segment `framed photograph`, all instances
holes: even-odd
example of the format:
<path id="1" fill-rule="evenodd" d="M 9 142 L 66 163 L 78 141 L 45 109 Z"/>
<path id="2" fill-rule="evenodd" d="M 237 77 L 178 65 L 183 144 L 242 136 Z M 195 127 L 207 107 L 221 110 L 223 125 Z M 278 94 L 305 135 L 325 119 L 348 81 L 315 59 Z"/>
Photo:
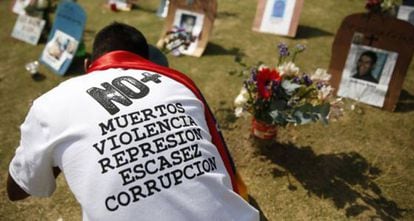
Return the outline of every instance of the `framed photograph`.
<path id="1" fill-rule="evenodd" d="M 383 107 L 385 98 L 396 63 L 398 57 L 398 53 L 363 45 L 351 44 L 351 46 L 342 75 L 342 79 L 339 86 L 338 96 L 346 97 L 378 107 Z"/>
<path id="2" fill-rule="evenodd" d="M 184 29 L 186 32 L 190 33 L 195 37 L 195 41 L 190 44 L 186 49 L 183 49 L 181 53 L 188 55 L 192 55 L 194 52 L 196 50 L 200 35 L 203 29 L 204 23 L 204 14 L 199 13 L 191 11 L 181 9 L 177 9 L 175 13 L 173 24 L 173 26 L 179 27 Z"/>
<path id="3" fill-rule="evenodd" d="M 207 47 L 217 13 L 217 1 L 215 0 L 169 0 L 168 11 L 164 26 L 159 39 L 156 45 L 159 48 L 170 50 L 171 53 L 175 55 L 186 55 L 198 57 L 201 57 Z"/>
<path id="4" fill-rule="evenodd" d="M 296 33 L 299 22 L 300 13 L 303 6 L 303 0 L 259 0 L 256 15 L 255 21 L 253 25 L 253 30 L 255 31 L 274 34 L 290 36 L 294 37 Z"/>
<path id="5" fill-rule="evenodd" d="M 78 41 L 71 36 L 59 30 L 56 30 L 54 35 L 50 41 L 46 44 L 45 48 L 42 53 L 41 60 L 51 67 L 58 72 L 66 60 L 72 60 L 77 49 L 78 45 Z"/>
<path id="6" fill-rule="evenodd" d="M 414 25 L 414 6 L 402 5 L 399 7 L 397 18 L 403 20 L 407 21 L 413 25 Z"/>

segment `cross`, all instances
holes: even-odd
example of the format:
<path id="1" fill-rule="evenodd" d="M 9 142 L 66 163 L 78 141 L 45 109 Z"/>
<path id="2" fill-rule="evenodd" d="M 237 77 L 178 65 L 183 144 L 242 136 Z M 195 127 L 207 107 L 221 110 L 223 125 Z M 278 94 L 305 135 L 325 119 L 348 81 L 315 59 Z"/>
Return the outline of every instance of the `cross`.
<path id="1" fill-rule="evenodd" d="M 144 78 L 140 80 L 145 83 L 149 81 L 152 81 L 156 83 L 161 83 L 161 82 L 158 78 L 162 77 L 158 74 L 151 74 L 147 72 L 145 72 L 141 74 L 145 77 Z"/>
<path id="2" fill-rule="evenodd" d="M 374 41 L 378 41 L 380 39 L 373 34 L 369 35 L 371 36 L 364 37 L 369 40 L 369 46 L 373 46 L 372 45 Z"/>

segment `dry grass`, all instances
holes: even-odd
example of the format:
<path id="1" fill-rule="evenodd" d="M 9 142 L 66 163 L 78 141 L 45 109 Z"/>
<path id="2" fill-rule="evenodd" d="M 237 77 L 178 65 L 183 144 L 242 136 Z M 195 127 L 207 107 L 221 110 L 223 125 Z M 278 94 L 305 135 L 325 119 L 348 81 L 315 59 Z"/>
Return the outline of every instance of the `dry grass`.
<path id="1" fill-rule="evenodd" d="M 276 44 L 281 41 L 289 43 L 298 42 L 307 44 L 308 50 L 299 58 L 299 63 L 307 72 L 319 67 L 328 68 L 334 34 L 342 19 L 352 13 L 363 11 L 363 1 L 352 0 L 338 1 L 316 0 L 306 1 L 297 39 L 293 39 L 251 32 L 251 27 L 254 17 L 256 0 L 221 0 L 219 4 L 218 16 L 210 43 L 204 56 L 200 59 L 189 57 L 169 57 L 171 66 L 191 76 L 203 91 L 223 128 L 224 134 L 237 165 L 249 188 L 252 202 L 263 211 L 263 220 L 414 220 L 413 206 L 414 202 L 414 67 L 412 63 L 403 88 L 398 109 L 394 114 L 364 105 L 359 105 L 359 111 L 350 111 L 351 101 L 347 101 L 347 113 L 341 121 L 333 122 L 327 127 L 318 124 L 280 129 L 277 141 L 264 143 L 251 138 L 249 132 L 250 118 L 235 119 L 232 113 L 232 101 L 238 92 L 243 78 L 229 73 L 233 70 L 241 70 L 240 65 L 235 61 L 235 57 L 242 57 L 246 63 L 252 64 L 259 60 L 269 64 L 276 62 Z M 74 69 L 65 77 L 59 77 L 42 67 L 41 72 L 46 78 L 42 81 L 33 81 L 24 69 L 24 63 L 38 59 L 44 44 L 34 47 L 13 39 L 9 37 L 16 18 L 9 10 L 10 0 L 2 0 L 0 4 L 1 39 L 0 56 L 0 143 L 0 202 L 0 220 L 81 220 L 80 209 L 62 177 L 58 178 L 58 190 L 51 199 L 32 198 L 18 203 L 12 203 L 7 200 L 4 185 L 9 162 L 19 141 L 19 126 L 23 120 L 32 100 L 62 81 L 81 73 Z M 142 30 L 152 44 L 158 40 L 163 21 L 154 15 L 159 1 L 139 1 L 141 7 L 129 13 L 112 13 L 104 9 L 100 1 L 79 1 L 88 13 L 85 42 L 90 50 L 94 33 L 113 20 L 124 22 L 135 26 Z"/>

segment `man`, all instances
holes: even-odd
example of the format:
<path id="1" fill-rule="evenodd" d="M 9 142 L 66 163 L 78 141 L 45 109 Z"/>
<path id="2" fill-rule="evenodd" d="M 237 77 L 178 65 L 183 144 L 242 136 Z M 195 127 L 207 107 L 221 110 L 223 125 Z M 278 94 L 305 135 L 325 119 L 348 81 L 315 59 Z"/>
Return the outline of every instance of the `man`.
<path id="1" fill-rule="evenodd" d="M 196 23 L 196 16 L 191 15 L 187 14 L 182 14 L 180 23 L 180 27 L 184 29 L 185 31 L 189 33 L 194 34 L 193 31 L 194 27 Z"/>
<path id="2" fill-rule="evenodd" d="M 360 56 L 357 63 L 357 73 L 351 77 L 358 79 L 368 81 L 374 83 L 378 83 L 378 79 L 375 78 L 372 74 L 372 72 L 374 68 L 377 61 L 377 54 L 371 51 L 364 51 Z"/>
<path id="3" fill-rule="evenodd" d="M 55 191 L 55 177 L 62 170 L 70 188 L 81 205 L 84 220 L 233 220 L 242 221 L 259 220 L 258 212 L 237 194 L 241 192 L 234 166 L 216 124 L 212 114 L 198 89 L 190 79 L 181 73 L 148 61 L 148 46 L 146 40 L 138 30 L 123 24 L 115 23 L 106 27 L 98 33 L 94 41 L 91 64 L 87 63 L 88 74 L 68 80 L 35 100 L 21 128 L 21 141 L 9 168 L 8 192 L 10 200 L 19 200 L 30 196 L 49 196 Z"/>

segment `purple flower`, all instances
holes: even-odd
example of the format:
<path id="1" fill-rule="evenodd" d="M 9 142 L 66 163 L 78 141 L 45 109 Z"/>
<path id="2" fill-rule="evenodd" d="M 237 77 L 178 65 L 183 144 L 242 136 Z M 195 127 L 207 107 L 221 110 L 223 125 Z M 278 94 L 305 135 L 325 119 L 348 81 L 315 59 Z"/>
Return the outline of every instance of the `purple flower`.
<path id="1" fill-rule="evenodd" d="M 299 84 L 300 82 L 300 78 L 299 77 L 295 77 L 292 81 L 294 83 Z"/>
<path id="2" fill-rule="evenodd" d="M 285 57 L 289 56 L 290 53 L 289 52 L 288 46 L 284 43 L 279 43 L 278 46 L 279 52 L 279 54 L 281 57 Z"/>
<path id="3" fill-rule="evenodd" d="M 321 82 L 318 82 L 317 85 L 316 85 L 318 90 L 319 90 L 325 85 Z"/>
<path id="4" fill-rule="evenodd" d="M 303 80 L 306 86 L 309 86 L 313 83 L 309 76 L 305 74 L 304 76 L 303 74 Z"/>
<path id="5" fill-rule="evenodd" d="M 251 68 L 250 73 L 250 78 L 252 81 L 256 81 L 257 79 L 257 69 L 255 68 Z"/>

